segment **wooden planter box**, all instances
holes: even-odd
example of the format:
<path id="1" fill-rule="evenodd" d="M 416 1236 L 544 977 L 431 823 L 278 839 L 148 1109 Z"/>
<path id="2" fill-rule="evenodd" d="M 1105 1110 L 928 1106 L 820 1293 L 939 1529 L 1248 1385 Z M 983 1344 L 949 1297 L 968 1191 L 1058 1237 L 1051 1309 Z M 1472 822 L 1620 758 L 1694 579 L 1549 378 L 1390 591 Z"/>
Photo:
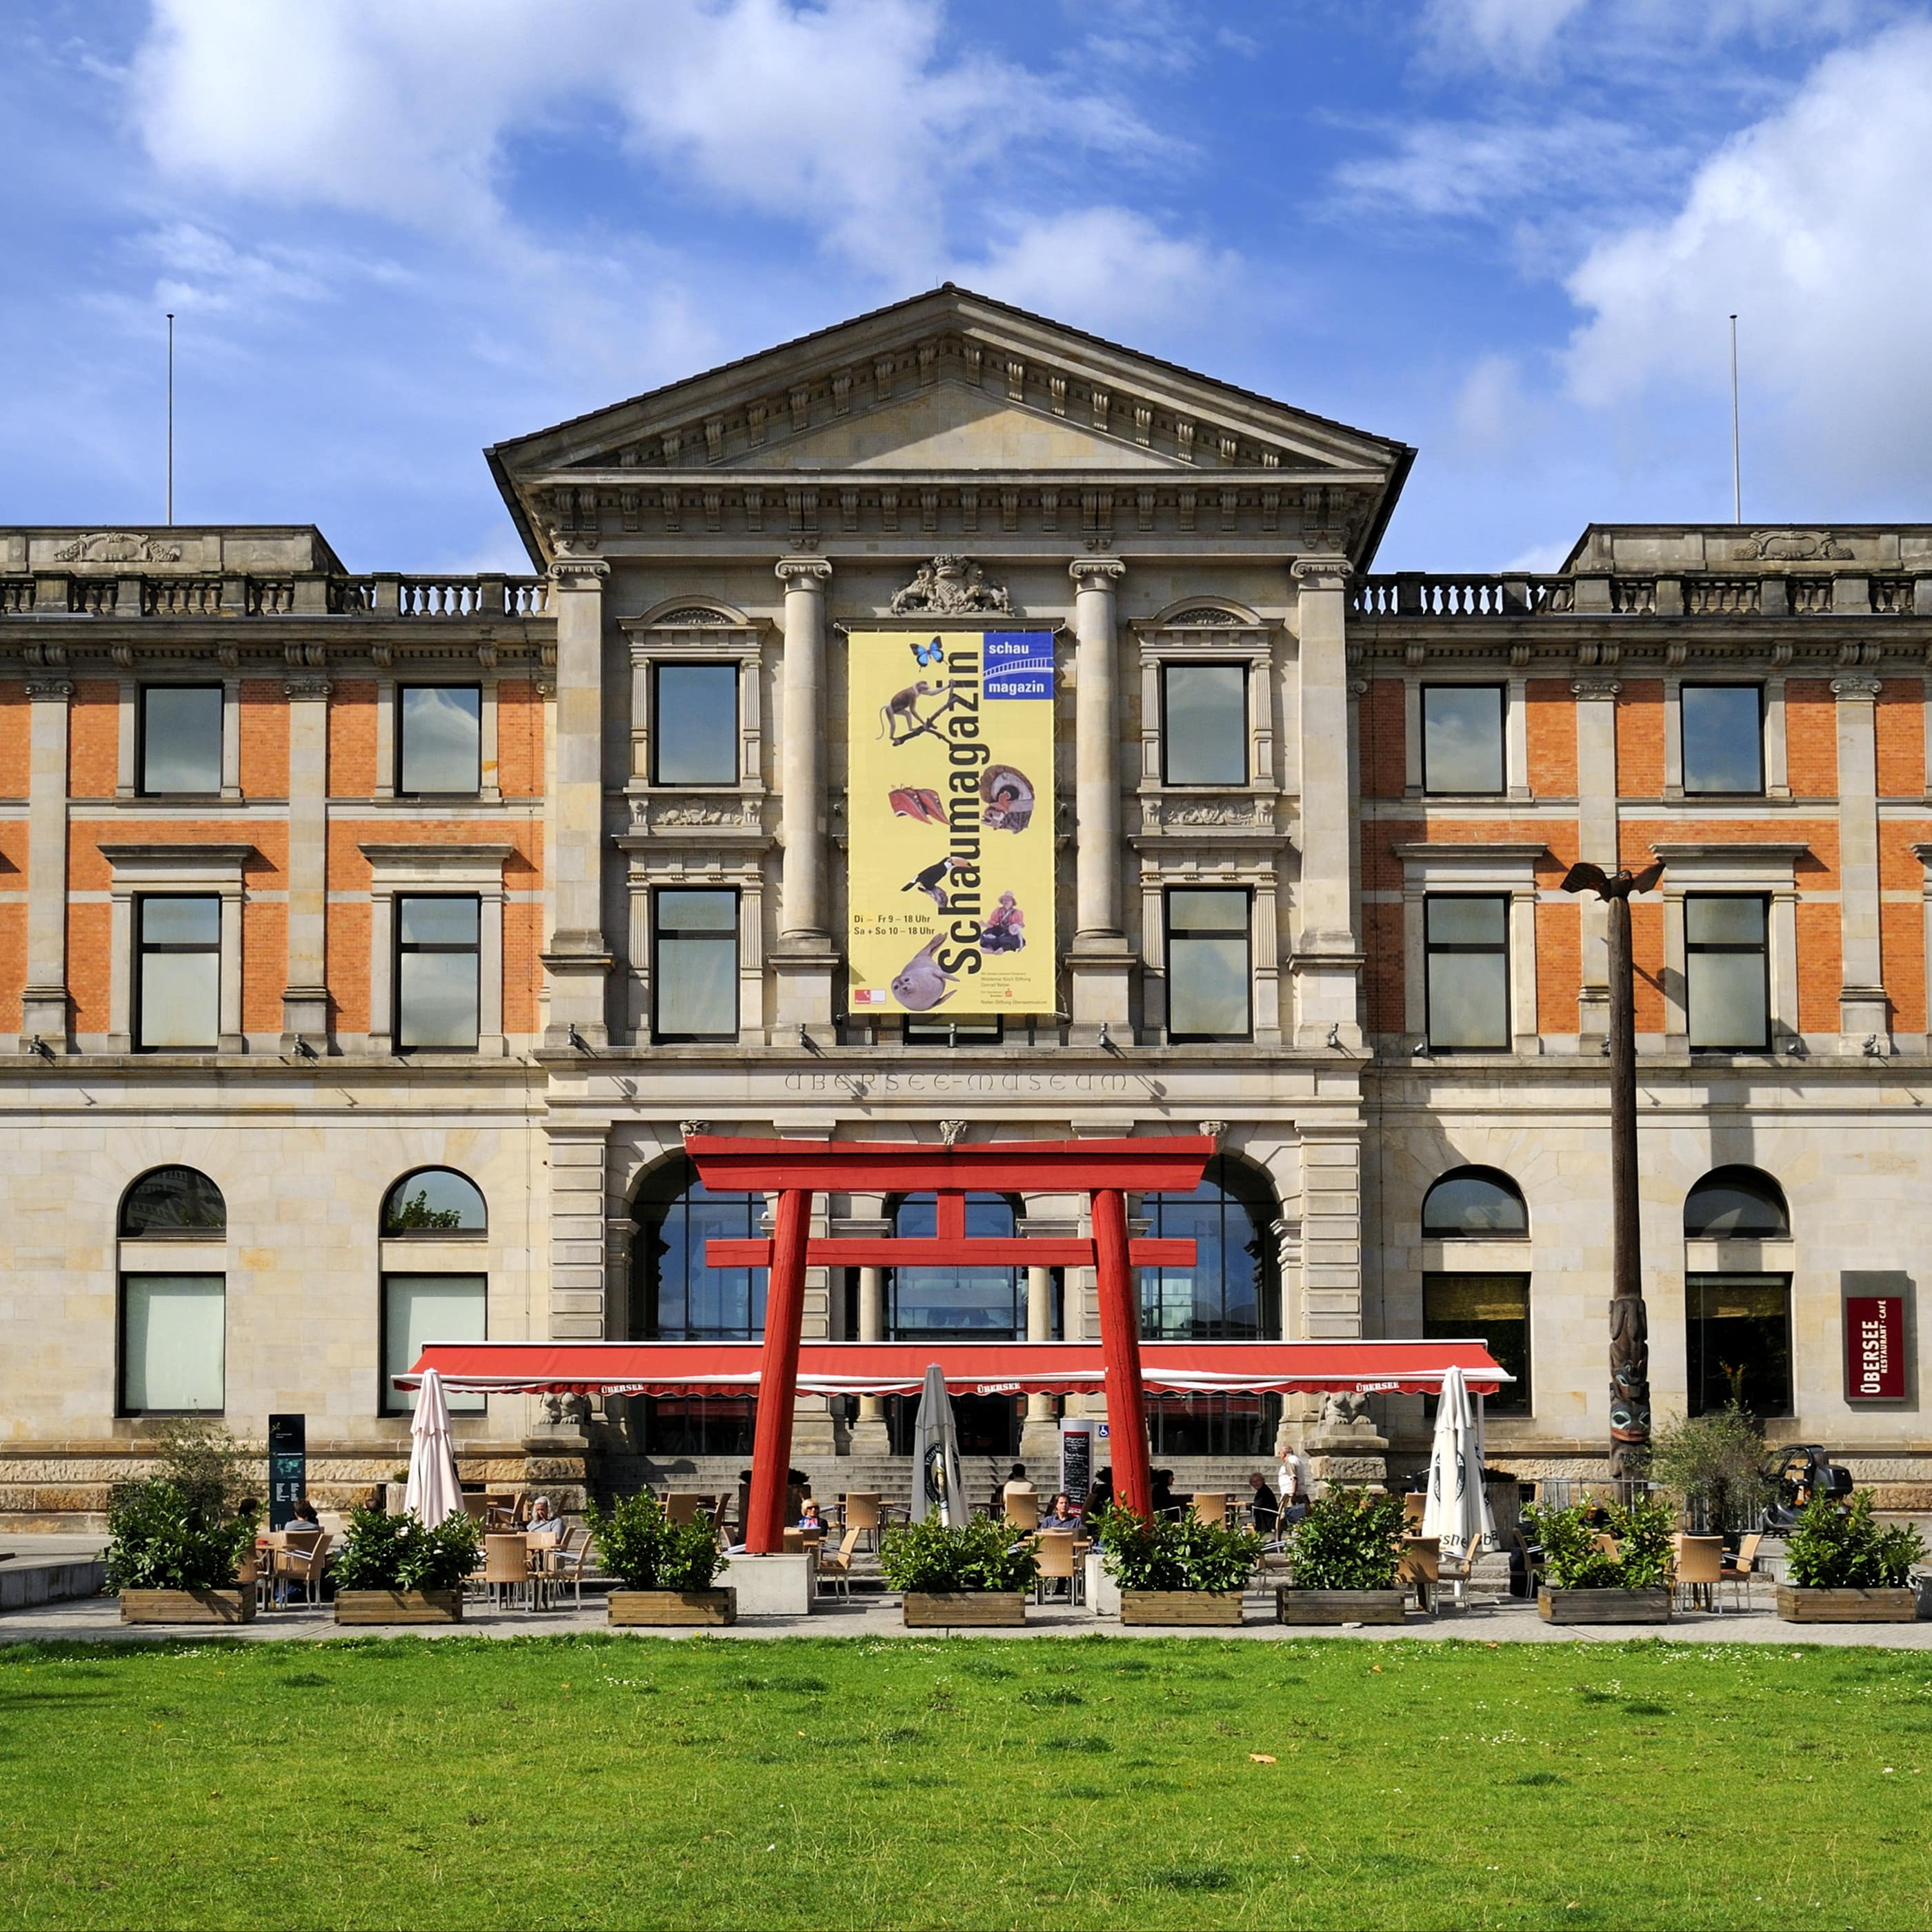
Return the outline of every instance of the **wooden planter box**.
<path id="1" fill-rule="evenodd" d="M 1276 1622 L 1285 1624 L 1335 1625 L 1355 1623 L 1400 1625 L 1406 1619 L 1407 1593 L 1403 1590 L 1330 1590 L 1282 1587 L 1276 1590 Z"/>
<path id="2" fill-rule="evenodd" d="M 1121 1620 L 1124 1624 L 1157 1625 L 1239 1626 L 1243 1619 L 1243 1598 L 1240 1592 L 1124 1590 L 1121 1594 Z"/>
<path id="3" fill-rule="evenodd" d="M 194 1590 L 156 1588 L 124 1590 L 121 1595 L 121 1622 L 124 1624 L 226 1624 L 251 1622 L 257 1613 L 255 1588 L 252 1586 L 216 1590 Z"/>
<path id="4" fill-rule="evenodd" d="M 1637 1588 L 1561 1589 L 1544 1586 L 1538 1590 L 1538 1612 L 1544 1621 L 1559 1624 L 1624 1624 L 1662 1623 L 1670 1620 L 1672 1612 L 1672 1592 L 1667 1586 Z"/>
<path id="5" fill-rule="evenodd" d="M 608 1597 L 608 1620 L 612 1627 L 729 1625 L 737 1621 L 736 1588 L 718 1587 L 688 1592 L 612 1588 Z"/>
<path id="6" fill-rule="evenodd" d="M 1016 1627 L 1024 1624 L 1025 1597 L 1022 1592 L 995 1591 L 961 1591 L 958 1592 L 905 1592 L 903 1598 L 904 1624 L 908 1628 L 976 1627 Z"/>
<path id="7" fill-rule="evenodd" d="M 398 1589 L 338 1589 L 334 1600 L 334 1618 L 338 1624 L 415 1624 L 461 1622 L 464 1610 L 461 1591 L 409 1591 Z"/>
<path id="8" fill-rule="evenodd" d="M 1798 1623 L 1907 1622 L 1918 1619 L 1917 1593 L 1911 1588 L 1805 1588 L 1780 1582 L 1776 1589 L 1776 1615 L 1781 1620 Z"/>

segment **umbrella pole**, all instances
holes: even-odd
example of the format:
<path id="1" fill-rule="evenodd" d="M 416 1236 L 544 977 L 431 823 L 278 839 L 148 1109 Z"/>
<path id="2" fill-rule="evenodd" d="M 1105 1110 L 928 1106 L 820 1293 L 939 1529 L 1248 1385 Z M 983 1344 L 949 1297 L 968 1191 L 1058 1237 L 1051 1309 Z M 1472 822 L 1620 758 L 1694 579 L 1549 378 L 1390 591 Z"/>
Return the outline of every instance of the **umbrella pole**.
<path id="1" fill-rule="evenodd" d="M 1150 1507 L 1150 1474 L 1133 1270 L 1130 1264 L 1124 1195 L 1118 1190 L 1096 1190 L 1090 1198 L 1114 1496 L 1126 1507 L 1144 1514 Z"/>
<path id="2" fill-rule="evenodd" d="M 778 1553 L 783 1547 L 784 1515 L 798 1373 L 812 1190 L 793 1187 L 779 1192 L 767 1292 L 764 1335 L 757 1406 L 752 1477 L 745 1528 L 748 1554 Z"/>

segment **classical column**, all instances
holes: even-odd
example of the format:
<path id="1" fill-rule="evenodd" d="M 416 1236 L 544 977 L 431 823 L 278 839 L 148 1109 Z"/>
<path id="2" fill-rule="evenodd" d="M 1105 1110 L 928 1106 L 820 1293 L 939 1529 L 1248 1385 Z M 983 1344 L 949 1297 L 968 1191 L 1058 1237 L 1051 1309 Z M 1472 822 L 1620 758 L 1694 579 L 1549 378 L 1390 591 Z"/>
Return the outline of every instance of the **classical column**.
<path id="1" fill-rule="evenodd" d="M 607 1045 L 606 980 L 613 962 L 602 928 L 602 874 L 604 818 L 602 665 L 602 590 L 610 567 L 599 559 L 574 557 L 560 560 L 551 566 L 550 608 L 556 621 L 557 660 L 554 710 L 556 784 L 548 861 L 552 882 L 552 924 L 542 958 L 550 987 L 546 1046 L 568 1046 L 572 1030 L 592 1048 Z"/>
<path id="2" fill-rule="evenodd" d="M 829 1030 L 832 1018 L 832 986 L 838 962 L 829 931 L 826 627 L 824 590 L 832 567 L 823 558 L 806 556 L 780 559 L 775 568 L 784 586 L 784 623 L 779 711 L 782 861 L 779 938 L 772 962 L 778 980 L 778 1021 L 789 1036 L 797 1028 Z"/>
<path id="3" fill-rule="evenodd" d="M 1613 874 L 1619 868 L 1616 704 L 1622 687 L 1618 679 L 1602 676 L 1583 676 L 1572 682 L 1576 731 L 1579 808 L 1579 858 Z M 1606 903 L 1594 895 L 1582 895 L 1577 900 L 1580 929 L 1581 965 L 1578 1023 L 1580 1052 L 1600 1054 L 1608 1032 L 1610 986 Z"/>
<path id="4" fill-rule="evenodd" d="M 37 1039 L 59 1053 L 70 1049 L 70 1004 L 66 980 L 68 812 L 69 702 L 74 686 L 64 676 L 29 675 L 26 687 L 30 708 L 26 973 L 20 1042 L 25 1050 Z M 131 962 L 117 962 L 120 972 L 131 972 Z"/>
<path id="5" fill-rule="evenodd" d="M 316 674 L 293 676 L 284 686 L 289 705 L 290 737 L 287 950 L 282 1046 L 286 1053 L 301 1042 L 326 1052 L 328 1028 L 326 965 L 328 706 L 332 686 L 327 677 Z"/>
<path id="6" fill-rule="evenodd" d="M 1299 558 L 1292 567 L 1298 590 L 1301 855 L 1294 922 L 1294 1045 L 1300 1047 L 1360 1046 L 1359 984 L 1363 960 L 1354 920 L 1351 851 L 1354 811 L 1350 791 L 1349 703 L 1345 625 L 1348 560 L 1336 555 Z"/>
<path id="7" fill-rule="evenodd" d="M 1073 1040 L 1094 1040 L 1102 1024 L 1124 1035 L 1130 1022 L 1130 951 L 1120 921 L 1120 878 L 1123 860 L 1119 751 L 1120 731 L 1116 590 L 1126 566 L 1116 558 L 1093 556 L 1077 560 L 1069 566 L 1075 590 L 1076 928 L 1068 961 Z"/>
<path id="8" fill-rule="evenodd" d="M 1022 1456 L 1030 1464 L 1045 1460 L 1052 1470 L 1047 1486 L 1058 1483 L 1058 1430 L 1054 1396 L 1046 1393 L 1028 1394 L 1020 1444 Z M 1050 1342 L 1052 1339 L 1052 1271 L 1049 1268 L 1029 1266 L 1026 1270 L 1026 1340 L 1030 1342 Z"/>
<path id="9" fill-rule="evenodd" d="M 1881 681 L 1869 675 L 1844 675 L 1832 682 L 1837 724 L 1841 932 L 1840 1051 L 1848 1053 L 1890 1053 L 1891 1022 L 1881 958 L 1875 712 Z"/>
<path id="10" fill-rule="evenodd" d="M 862 1395 L 857 1399 L 857 1414 L 850 1432 L 850 1453 L 854 1455 L 886 1455 L 890 1448 L 883 1397 Z M 857 1340 L 863 1342 L 884 1340 L 884 1270 L 874 1265 L 859 1269 L 858 1322 Z"/>

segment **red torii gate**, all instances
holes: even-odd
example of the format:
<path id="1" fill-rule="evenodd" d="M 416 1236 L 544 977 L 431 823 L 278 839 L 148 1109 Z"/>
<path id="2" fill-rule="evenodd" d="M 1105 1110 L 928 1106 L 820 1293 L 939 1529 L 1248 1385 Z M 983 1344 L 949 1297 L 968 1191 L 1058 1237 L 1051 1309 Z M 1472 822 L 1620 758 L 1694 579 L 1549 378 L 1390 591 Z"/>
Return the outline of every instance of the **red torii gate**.
<path id="1" fill-rule="evenodd" d="M 692 1136 L 685 1144 L 704 1186 L 716 1192 L 771 1192 L 778 1196 L 772 1239 L 713 1239 L 706 1244 L 708 1265 L 768 1268 L 769 1276 L 746 1544 L 751 1555 L 780 1552 L 798 1376 L 806 1270 L 810 1266 L 1090 1265 L 1096 1268 L 1115 1494 L 1128 1507 L 1145 1511 L 1151 1496 L 1134 1271 L 1138 1266 L 1193 1264 L 1192 1239 L 1129 1240 L 1126 1193 L 1190 1192 L 1198 1185 L 1216 1142 L 1204 1136 L 1061 1142 L 1001 1142 L 949 1147 L 878 1142 L 837 1143 Z M 824 1192 L 934 1192 L 938 1206 L 935 1237 L 808 1239 L 813 1196 Z M 964 1232 L 968 1192 L 1086 1193 L 1090 1200 L 1091 1238 L 972 1237 Z"/>

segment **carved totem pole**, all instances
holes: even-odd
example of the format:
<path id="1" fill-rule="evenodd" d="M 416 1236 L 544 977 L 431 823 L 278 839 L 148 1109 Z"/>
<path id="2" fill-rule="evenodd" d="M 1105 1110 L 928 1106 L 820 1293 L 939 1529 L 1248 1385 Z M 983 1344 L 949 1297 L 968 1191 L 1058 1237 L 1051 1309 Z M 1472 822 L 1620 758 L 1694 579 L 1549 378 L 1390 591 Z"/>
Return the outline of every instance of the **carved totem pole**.
<path id="1" fill-rule="evenodd" d="M 1627 1481 L 1642 1476 L 1647 1458 L 1652 1423 L 1646 1316 L 1642 1286 L 1639 1210 L 1633 954 L 1629 913 L 1630 896 L 1655 889 L 1664 868 L 1660 861 L 1635 875 L 1626 868 L 1610 875 L 1588 862 L 1572 867 L 1562 884 L 1565 892 L 1596 891 L 1608 904 L 1609 1017 L 1606 1046 L 1610 1062 L 1612 1264 L 1610 1310 L 1610 1472 L 1613 1481 Z"/>

